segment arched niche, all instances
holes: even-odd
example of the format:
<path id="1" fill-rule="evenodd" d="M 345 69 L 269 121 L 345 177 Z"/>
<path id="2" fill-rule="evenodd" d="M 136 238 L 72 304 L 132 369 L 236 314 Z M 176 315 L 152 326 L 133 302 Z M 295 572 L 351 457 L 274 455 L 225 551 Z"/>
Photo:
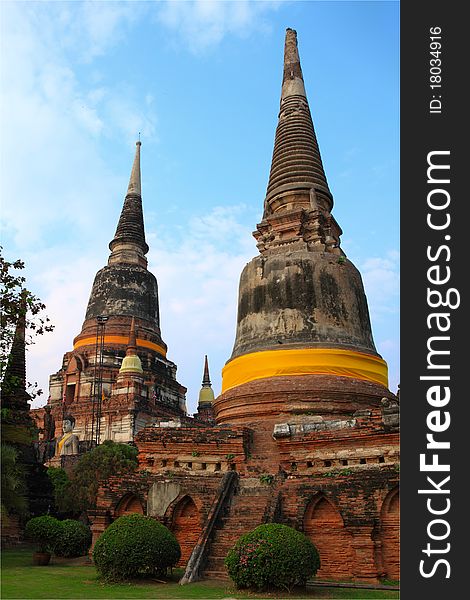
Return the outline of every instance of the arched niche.
<path id="1" fill-rule="evenodd" d="M 125 495 L 119 502 L 115 510 L 115 518 L 125 515 L 137 513 L 138 514 L 144 514 L 144 510 L 141 502 L 139 498 L 134 494 L 129 494 Z"/>
<path id="2" fill-rule="evenodd" d="M 74 352 L 70 359 L 66 372 L 68 374 L 70 374 L 84 371 L 86 366 L 86 360 L 84 356 L 79 353 Z"/>
<path id="3" fill-rule="evenodd" d="M 385 576 L 389 579 L 398 580 L 400 576 L 399 553 L 399 488 L 397 487 L 389 492 L 385 498 L 382 506 L 380 518 L 380 531 L 379 538 L 381 542 L 383 567 L 385 572 Z"/>
<path id="4" fill-rule="evenodd" d="M 196 504 L 189 495 L 186 495 L 179 500 L 175 506 L 173 511 L 172 528 L 173 532 L 179 543 L 181 548 L 181 558 L 179 564 L 181 566 L 185 566 L 189 558 L 202 530 L 201 523 L 200 513 Z"/>
<path id="5" fill-rule="evenodd" d="M 348 579 L 352 577 L 354 556 L 352 545 L 352 538 L 349 532 L 345 529 L 343 520 L 337 508 L 322 494 L 311 500 L 307 506 L 304 518 L 304 533 L 309 537 L 316 547 L 320 555 L 321 565 L 317 575 L 318 579 Z"/>

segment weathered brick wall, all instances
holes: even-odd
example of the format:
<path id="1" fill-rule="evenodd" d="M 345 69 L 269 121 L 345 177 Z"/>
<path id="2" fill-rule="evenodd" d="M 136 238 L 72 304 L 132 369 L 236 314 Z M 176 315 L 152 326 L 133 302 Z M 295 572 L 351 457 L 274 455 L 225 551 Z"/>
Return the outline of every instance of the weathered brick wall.
<path id="1" fill-rule="evenodd" d="M 342 469 L 365 465 L 396 465 L 399 461 L 399 437 L 397 433 L 386 433 L 378 420 L 371 418 L 366 420 L 354 419 L 355 423 L 350 427 L 303 432 L 278 440 L 281 467 L 288 472 L 295 471 L 311 474 L 326 471 L 332 468 Z"/>
<path id="2" fill-rule="evenodd" d="M 149 514 L 149 495 L 153 485 L 166 485 L 171 484 L 177 491 L 175 497 L 164 506 L 161 514 L 151 515 L 175 533 L 183 551 L 181 564 L 186 562 L 206 521 L 208 512 L 217 494 L 223 473 L 217 473 L 188 477 L 185 473 L 173 474 L 151 473 L 147 471 L 142 471 L 123 477 L 112 477 L 101 485 L 98 493 L 97 506 L 97 515 L 91 512 L 90 517 L 93 523 L 97 519 L 97 525 L 93 528 L 94 534 L 93 543 L 110 523 L 119 516 L 122 507 L 129 508 L 143 506 L 143 514 Z M 127 504 L 126 499 L 133 499 Z"/>
<path id="3" fill-rule="evenodd" d="M 397 502 L 385 510 L 388 520 L 382 521 L 386 498 L 394 494 L 398 484 L 398 474 L 394 466 L 378 465 L 340 471 L 334 470 L 314 476 L 293 474 L 288 477 L 281 491 L 281 519 L 287 524 L 306 533 L 319 549 L 322 567 L 318 577 L 345 579 L 374 580 L 385 575 L 389 578 L 398 579 L 398 542 L 399 536 Z"/>
<path id="4" fill-rule="evenodd" d="M 135 437 L 139 452 L 139 471 L 125 478 L 112 478 L 100 488 L 98 508 L 105 513 L 109 522 L 117 516 L 119 503 L 125 495 L 133 495 L 145 509 L 175 532 L 180 542 L 183 553 L 181 564 L 186 562 L 204 526 L 224 472 L 234 469 L 240 474 L 240 483 L 227 511 L 217 524 L 207 566 L 207 573 L 214 577 L 226 577 L 223 561 L 228 550 L 243 533 L 266 521 L 277 520 L 306 533 L 318 547 L 322 563 L 318 577 L 374 582 L 383 576 L 398 579 L 398 496 L 394 496 L 398 485 L 398 434 L 386 430 L 378 407 L 350 418 L 347 424 L 340 418 L 313 419 L 307 416 L 290 424 L 288 437 L 273 438 L 273 423 L 261 422 L 255 431 L 242 426 L 190 427 L 147 427 Z M 167 495 L 166 505 L 157 507 L 152 499 L 156 488 L 156 498 Z M 97 517 L 96 531 L 107 526 L 101 512 Z"/>
<path id="5" fill-rule="evenodd" d="M 316 374 L 299 376 L 281 376 L 252 381 L 231 389 L 218 397 L 214 404 L 217 423 L 232 423 L 255 426 L 263 421 L 280 422 L 297 417 L 301 418 L 310 414 L 321 415 L 328 415 L 328 418 L 352 416 L 356 410 L 379 408 L 382 397 L 395 398 L 394 394 L 379 384 L 352 378 Z"/>
<path id="6" fill-rule="evenodd" d="M 322 496 L 316 503 L 312 503 L 307 509 L 304 519 L 304 532 L 314 543 L 321 557 L 321 567 L 317 574 L 318 578 L 331 579 L 335 578 L 346 579 L 351 577 L 355 558 L 352 546 L 352 536 L 345 528 L 341 516 L 336 508 Z"/>
<path id="7" fill-rule="evenodd" d="M 172 530 L 180 545 L 181 551 L 181 557 L 179 565 L 184 566 L 187 562 L 202 530 L 203 525 L 199 511 L 193 499 L 188 496 L 184 496 L 178 503 L 174 509 L 172 523 Z"/>
<path id="8" fill-rule="evenodd" d="M 130 493 L 122 498 L 116 507 L 115 512 L 116 517 L 132 514 L 145 514 L 145 509 L 140 498 L 134 494 Z"/>
<path id="9" fill-rule="evenodd" d="M 378 538 L 381 544 L 383 567 L 388 578 L 393 579 L 399 579 L 400 575 L 399 552 L 399 493 L 398 488 L 394 488 L 384 501 L 381 513 L 380 528 Z"/>
<path id="10" fill-rule="evenodd" d="M 251 431 L 243 427 L 201 427 L 196 428 L 186 427 L 168 429 L 164 428 L 150 427 L 143 430 L 136 436 L 135 441 L 139 450 L 139 466 L 153 473 L 161 473 L 199 475 L 224 472 L 231 469 L 239 470 L 243 466 L 250 451 L 251 437 Z"/>

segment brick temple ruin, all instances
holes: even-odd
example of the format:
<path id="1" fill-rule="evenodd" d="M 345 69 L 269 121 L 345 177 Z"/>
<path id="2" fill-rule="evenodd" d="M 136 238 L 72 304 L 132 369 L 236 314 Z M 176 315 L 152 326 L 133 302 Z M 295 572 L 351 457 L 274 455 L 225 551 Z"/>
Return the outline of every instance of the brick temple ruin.
<path id="1" fill-rule="evenodd" d="M 333 198 L 325 175 L 305 91 L 295 30 L 286 30 L 284 68 L 279 117 L 262 220 L 254 233 L 259 254 L 245 266 L 240 279 L 237 328 L 233 353 L 223 369 L 222 393 L 214 399 L 206 361 L 197 415 L 186 415 L 185 388 L 176 381 L 176 366 L 166 357 L 167 347 L 160 335 L 157 279 L 148 271 L 140 183 L 140 141 L 137 145 L 129 186 L 107 265 L 96 275 L 82 328 L 57 373 L 51 376 L 49 405 L 58 427 L 66 415 L 73 414 L 81 452 L 106 439 L 135 443 L 139 451 L 137 472 L 101 483 L 96 510 L 90 513 L 94 540 L 119 516 L 134 511 L 157 518 L 174 532 L 182 547 L 181 565 L 186 567 L 183 583 L 202 577 L 228 577 L 222 561 L 237 537 L 264 522 L 281 522 L 306 533 L 318 548 L 322 562 L 317 578 L 371 582 L 399 578 L 399 428 L 398 399 L 388 388 L 387 366 L 375 349 L 362 278 L 340 246 L 341 229 L 332 214 Z M 74 456 L 46 456 L 51 464 L 64 464 Z M 32 411 L 41 424 L 44 410 Z"/>

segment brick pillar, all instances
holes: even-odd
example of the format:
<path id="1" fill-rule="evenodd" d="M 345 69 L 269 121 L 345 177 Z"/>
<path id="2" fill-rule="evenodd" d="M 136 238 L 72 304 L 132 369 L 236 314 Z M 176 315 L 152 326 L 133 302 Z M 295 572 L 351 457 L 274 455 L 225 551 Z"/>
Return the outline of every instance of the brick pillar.
<path id="1" fill-rule="evenodd" d="M 355 580 L 369 583 L 379 583 L 379 575 L 375 559 L 376 550 L 374 541 L 372 540 L 373 526 L 351 526 L 346 528 L 352 534 L 352 541 L 351 545 L 355 555 L 353 569 L 353 577 Z"/>
<path id="2" fill-rule="evenodd" d="M 375 550 L 375 563 L 377 567 L 377 572 L 379 578 L 385 577 L 386 574 L 383 562 L 383 544 L 379 534 L 375 531 L 373 535 L 373 538 Z"/>
<path id="3" fill-rule="evenodd" d="M 108 511 L 104 510 L 96 510 L 92 511 L 88 511 L 88 517 L 91 523 L 90 527 L 92 532 L 92 543 L 89 552 L 91 557 L 93 550 L 95 544 L 97 540 L 104 531 L 111 523 L 111 519 Z"/>

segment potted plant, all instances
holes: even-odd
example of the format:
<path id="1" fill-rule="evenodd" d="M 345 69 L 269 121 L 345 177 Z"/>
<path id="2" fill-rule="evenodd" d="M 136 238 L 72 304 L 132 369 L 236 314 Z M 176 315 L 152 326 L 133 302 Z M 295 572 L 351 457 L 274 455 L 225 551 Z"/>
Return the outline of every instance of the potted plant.
<path id="1" fill-rule="evenodd" d="M 36 544 L 37 549 L 33 554 L 33 565 L 45 566 L 49 564 L 52 553 L 57 542 L 61 535 L 61 522 L 57 519 L 48 515 L 36 517 L 29 520 L 26 525 L 25 532 L 27 538 Z"/>

